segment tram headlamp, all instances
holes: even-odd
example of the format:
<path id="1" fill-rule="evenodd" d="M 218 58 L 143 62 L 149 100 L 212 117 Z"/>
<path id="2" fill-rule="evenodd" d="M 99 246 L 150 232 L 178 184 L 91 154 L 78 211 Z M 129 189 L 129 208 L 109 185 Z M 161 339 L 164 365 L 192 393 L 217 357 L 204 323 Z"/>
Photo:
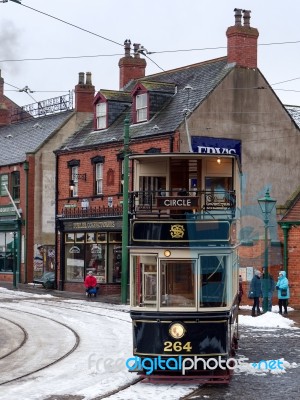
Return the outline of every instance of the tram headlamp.
<path id="1" fill-rule="evenodd" d="M 171 251 L 169 250 L 165 250 L 164 253 L 165 258 L 166 257 L 170 257 L 171 255 Z"/>
<path id="2" fill-rule="evenodd" d="M 170 326 L 169 330 L 169 334 L 175 339 L 179 339 L 183 337 L 185 335 L 186 331 L 185 327 L 180 323 L 174 323 Z"/>

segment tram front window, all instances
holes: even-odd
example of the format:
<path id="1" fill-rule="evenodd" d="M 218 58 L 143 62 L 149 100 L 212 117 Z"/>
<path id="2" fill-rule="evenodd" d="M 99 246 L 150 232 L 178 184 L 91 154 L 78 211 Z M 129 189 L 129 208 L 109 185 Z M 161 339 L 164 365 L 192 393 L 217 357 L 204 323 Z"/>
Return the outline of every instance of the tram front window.
<path id="1" fill-rule="evenodd" d="M 194 262 L 188 261 L 181 261 L 171 260 L 161 262 L 160 275 L 160 307 L 195 307 L 195 283 L 196 279 Z"/>
<path id="2" fill-rule="evenodd" d="M 219 307 L 226 306 L 226 284 L 225 280 L 226 274 L 226 256 L 200 256 L 200 286 L 199 290 L 200 298 L 200 307 Z"/>

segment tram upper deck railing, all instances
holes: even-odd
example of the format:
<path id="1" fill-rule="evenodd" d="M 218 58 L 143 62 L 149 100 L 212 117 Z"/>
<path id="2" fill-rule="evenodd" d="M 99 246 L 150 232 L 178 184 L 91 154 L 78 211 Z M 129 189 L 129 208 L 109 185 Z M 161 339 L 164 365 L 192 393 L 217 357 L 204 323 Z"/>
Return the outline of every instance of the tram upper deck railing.
<path id="1" fill-rule="evenodd" d="M 236 205 L 236 196 L 235 191 L 231 190 L 199 190 L 188 191 L 184 189 L 174 191 L 163 190 L 161 189 L 157 191 L 137 191 L 129 193 L 129 201 L 130 213 L 136 218 L 145 218 L 153 216 L 168 218 L 178 218 L 193 214 L 198 219 L 204 219 L 208 218 L 217 219 L 231 219 L 235 217 Z"/>

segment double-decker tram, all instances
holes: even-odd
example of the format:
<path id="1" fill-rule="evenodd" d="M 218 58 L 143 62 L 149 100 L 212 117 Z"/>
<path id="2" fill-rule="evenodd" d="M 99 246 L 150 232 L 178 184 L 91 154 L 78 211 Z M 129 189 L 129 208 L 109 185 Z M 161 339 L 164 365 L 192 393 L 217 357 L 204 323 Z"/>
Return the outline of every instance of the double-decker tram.
<path id="1" fill-rule="evenodd" d="M 130 310 L 133 327 L 133 348 L 132 369 L 149 378 L 170 379 L 174 378 L 202 379 L 212 382 L 229 382 L 238 338 L 238 260 L 237 256 L 240 200 L 240 164 L 235 154 L 218 155 L 189 153 L 173 153 L 169 154 L 146 154 L 130 156 L 134 178 L 134 190 L 130 194 L 130 231 L 129 248 L 130 270 Z"/>

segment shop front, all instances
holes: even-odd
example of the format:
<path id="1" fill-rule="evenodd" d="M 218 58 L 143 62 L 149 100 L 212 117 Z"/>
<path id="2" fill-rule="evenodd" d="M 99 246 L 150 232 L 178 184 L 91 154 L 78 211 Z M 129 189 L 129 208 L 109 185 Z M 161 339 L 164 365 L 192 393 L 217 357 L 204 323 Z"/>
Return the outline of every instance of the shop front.
<path id="1" fill-rule="evenodd" d="M 122 221 L 119 217 L 118 219 L 112 219 L 76 221 L 60 221 L 60 240 L 61 246 L 58 276 L 58 283 L 59 289 L 64 290 L 80 292 L 84 291 L 84 280 L 89 271 L 92 271 L 97 280 L 100 290 L 100 294 L 119 294 L 121 290 L 121 266 L 122 244 Z"/>
<path id="2" fill-rule="evenodd" d="M 15 285 L 20 282 L 20 265 L 21 221 L 18 217 L 14 208 L 11 204 L 6 206 L 0 206 L 0 281 L 11 282 Z"/>

